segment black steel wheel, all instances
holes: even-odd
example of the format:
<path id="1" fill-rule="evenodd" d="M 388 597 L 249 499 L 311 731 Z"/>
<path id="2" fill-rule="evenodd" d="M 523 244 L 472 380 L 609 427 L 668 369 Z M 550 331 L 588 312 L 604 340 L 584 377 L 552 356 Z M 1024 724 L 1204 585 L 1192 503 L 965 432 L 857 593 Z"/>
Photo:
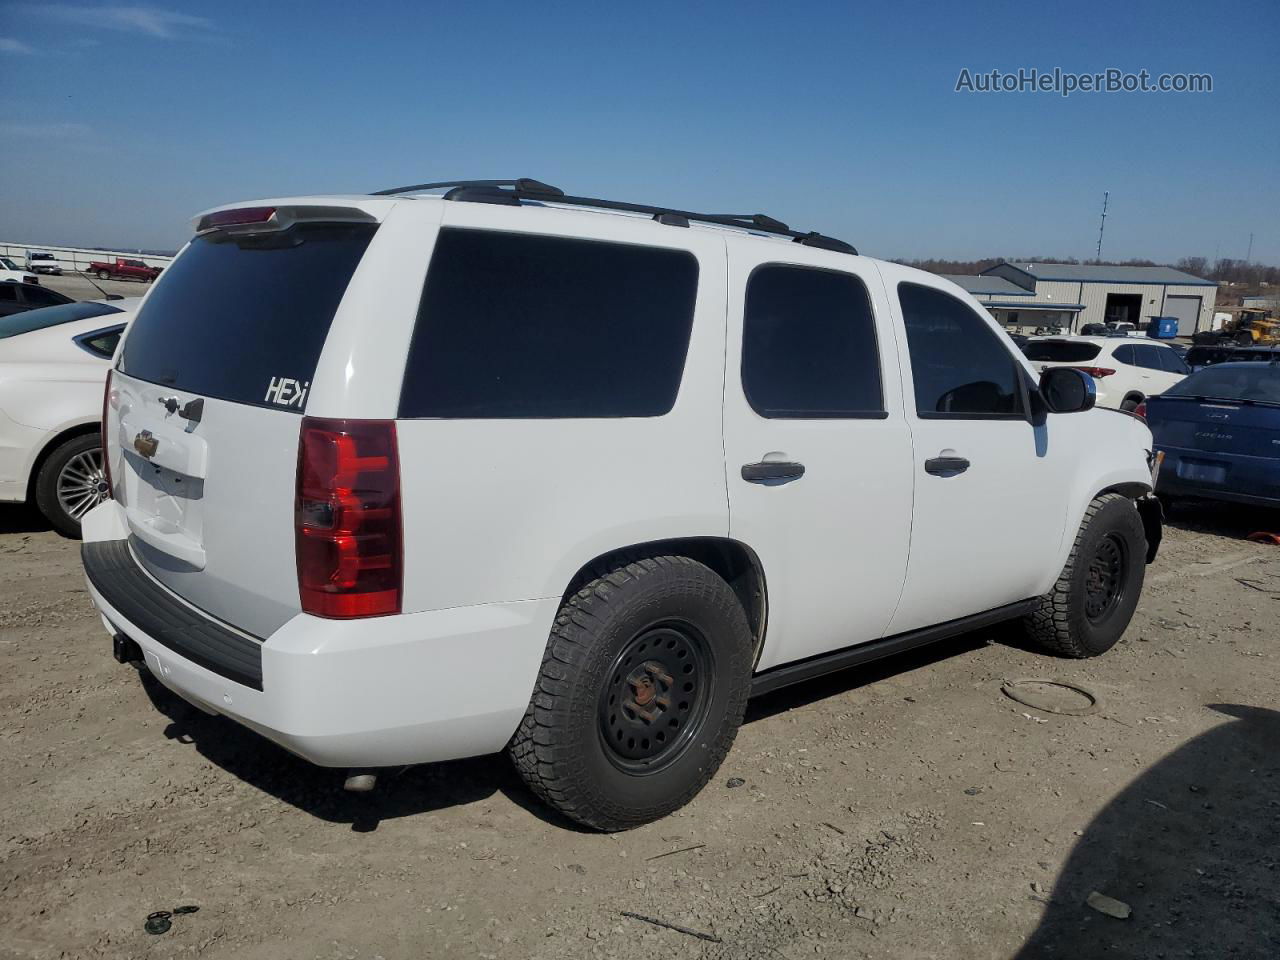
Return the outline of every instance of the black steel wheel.
<path id="1" fill-rule="evenodd" d="M 710 700 L 709 682 L 714 675 L 714 659 L 708 643 L 694 625 L 676 620 L 652 625 L 639 633 L 617 655 L 599 702 L 599 728 L 606 754 L 619 768 L 632 773 L 654 773 L 676 760 L 702 726 Z"/>
<path id="2" fill-rule="evenodd" d="M 1086 615 L 1091 622 L 1099 623 L 1116 608 L 1123 595 L 1128 567 L 1128 548 L 1124 538 L 1113 532 L 1105 535 L 1098 542 L 1086 574 L 1084 605 Z"/>
<path id="3" fill-rule="evenodd" d="M 752 636 L 743 607 L 729 585 L 708 567 L 684 555 L 623 558 L 601 567 L 596 576 L 564 601 L 553 627 L 538 680 L 525 716 L 507 749 L 517 770 L 537 796 L 562 814 L 590 828 L 609 831 L 628 829 L 662 817 L 689 802 L 715 773 L 732 744 L 745 709 L 750 684 Z"/>

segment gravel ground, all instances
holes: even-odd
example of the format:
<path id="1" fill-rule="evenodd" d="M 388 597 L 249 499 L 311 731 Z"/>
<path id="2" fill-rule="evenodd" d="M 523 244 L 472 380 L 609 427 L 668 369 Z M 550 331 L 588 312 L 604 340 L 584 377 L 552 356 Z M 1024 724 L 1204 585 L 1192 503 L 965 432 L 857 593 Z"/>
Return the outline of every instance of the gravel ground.
<path id="1" fill-rule="evenodd" d="M 757 700 L 721 773 L 690 807 L 661 822 L 615 837 L 579 832 L 538 806 L 499 757 L 408 769 L 365 797 L 344 794 L 337 773 L 313 768 L 238 727 L 195 711 L 135 670 L 116 665 L 84 590 L 75 544 L 50 533 L 29 510 L 0 510 L 0 764 L 7 775 L 0 787 L 0 956 L 31 958 L 546 958 L 797 958 L 1280 957 L 1280 766 L 1279 549 L 1243 541 L 1251 528 L 1280 529 L 1280 517 L 1205 508 L 1175 516 L 1132 626 L 1118 647 L 1098 661 L 1062 661 L 1023 648 L 1008 630 L 981 633 Z M 1061 716 L 1022 706 L 1001 695 L 1002 679 L 1047 676 L 1084 685 L 1101 701 L 1092 716 Z M 142 930 L 149 912 L 198 905 L 158 937 Z M 1128 904 L 1133 915 L 1118 920 L 1085 905 L 1094 891 Z M 700 937 L 622 915 L 623 910 L 682 926 Z"/>

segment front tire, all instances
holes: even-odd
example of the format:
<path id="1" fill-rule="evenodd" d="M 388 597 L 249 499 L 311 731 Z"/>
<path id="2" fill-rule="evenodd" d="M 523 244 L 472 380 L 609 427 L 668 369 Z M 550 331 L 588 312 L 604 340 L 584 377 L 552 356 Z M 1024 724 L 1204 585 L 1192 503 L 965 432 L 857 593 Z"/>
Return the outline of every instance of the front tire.
<path id="1" fill-rule="evenodd" d="M 81 535 L 81 518 L 91 509 L 108 498 L 100 437 L 96 432 L 71 438 L 58 445 L 45 460 L 37 476 L 35 488 L 37 507 L 54 528 L 65 536 L 77 538 Z"/>
<path id="2" fill-rule="evenodd" d="M 742 606 L 726 582 L 705 565 L 684 556 L 655 556 L 622 561 L 590 581 L 565 601 L 557 615 L 528 711 L 507 750 L 517 770 L 535 794 L 561 814 L 601 832 L 624 830 L 661 818 L 689 802 L 713 776 L 733 743 L 748 700 L 753 639 Z"/>
<path id="3" fill-rule="evenodd" d="M 1083 658 L 1101 655 L 1114 646 L 1128 626 L 1139 599 L 1145 575 L 1147 543 L 1141 518 L 1131 499 L 1109 492 L 1094 499 L 1087 509 L 1066 564 L 1052 590 L 1038 600 L 1032 612 L 1023 618 L 1024 629 L 1029 638 L 1050 652 L 1066 657 Z"/>

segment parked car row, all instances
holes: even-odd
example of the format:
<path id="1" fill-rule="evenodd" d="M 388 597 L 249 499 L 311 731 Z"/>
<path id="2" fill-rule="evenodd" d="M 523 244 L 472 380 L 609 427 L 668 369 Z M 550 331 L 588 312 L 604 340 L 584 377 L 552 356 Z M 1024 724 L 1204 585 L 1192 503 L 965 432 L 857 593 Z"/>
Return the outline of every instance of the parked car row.
<path id="1" fill-rule="evenodd" d="M 1148 397 L 1172 387 L 1190 372 L 1190 368 L 1170 346 L 1157 340 L 1141 340 L 1125 337 L 1066 336 L 1032 339 L 1022 346 L 1023 352 L 1038 370 L 1058 366 L 1069 366 L 1089 374 L 1097 383 L 1097 405 L 1133 412 Z"/>

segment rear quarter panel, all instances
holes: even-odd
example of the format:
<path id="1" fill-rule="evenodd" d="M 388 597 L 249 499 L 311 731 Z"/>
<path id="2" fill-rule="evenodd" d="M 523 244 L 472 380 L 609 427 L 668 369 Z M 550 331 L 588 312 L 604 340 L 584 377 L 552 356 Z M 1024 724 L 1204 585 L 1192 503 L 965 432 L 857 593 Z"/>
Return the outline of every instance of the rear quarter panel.
<path id="1" fill-rule="evenodd" d="M 728 535 L 728 511 L 721 432 L 725 326 L 726 253 L 723 239 L 710 231 L 674 228 L 570 211 L 543 210 L 533 220 L 523 209 L 459 203 L 444 205 L 445 225 L 552 234 L 690 250 L 699 261 L 699 287 L 681 387 L 673 410 L 662 417 L 607 419 L 412 419 L 397 421 L 401 468 L 405 551 L 405 612 L 482 603 L 559 597 L 580 567 L 599 555 L 624 546 L 673 537 Z M 413 265 L 402 263 L 403 277 L 389 267 L 382 284 L 399 283 L 393 315 L 377 317 L 389 340 L 373 350 L 366 342 L 368 327 L 357 318 L 340 317 L 326 347 L 308 414 L 384 416 L 397 409 L 403 370 L 433 237 L 420 229 L 413 242 Z"/>

